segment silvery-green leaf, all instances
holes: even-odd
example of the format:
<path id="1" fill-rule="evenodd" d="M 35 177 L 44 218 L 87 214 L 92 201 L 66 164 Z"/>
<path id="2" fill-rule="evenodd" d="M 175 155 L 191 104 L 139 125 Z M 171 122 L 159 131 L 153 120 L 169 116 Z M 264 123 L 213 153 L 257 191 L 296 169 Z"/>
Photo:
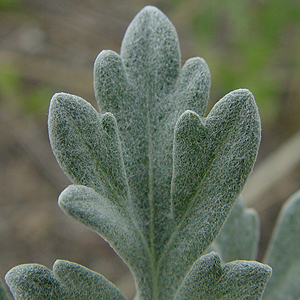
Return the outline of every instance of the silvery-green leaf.
<path id="1" fill-rule="evenodd" d="M 82 300 L 126 300 L 126 297 L 111 283 L 101 275 L 86 268 L 80 265 L 66 261 L 58 260 L 53 266 L 53 271 L 52 271 L 41 265 L 33 264 L 20 265 L 12 269 L 6 274 L 5 279 L 13 295 L 16 300 L 36 300 L 40 299 L 63 300 L 71 300 L 75 299 Z"/>
<path id="2" fill-rule="evenodd" d="M 292 300 L 300 298 L 300 217 L 300 192 L 296 192 L 284 205 L 277 220 L 275 227 L 267 252 L 264 262 L 270 265 L 273 269 L 273 273 L 265 291 L 264 296 L 264 300 Z"/>
<path id="3" fill-rule="evenodd" d="M 120 56 L 112 51 L 102 51 L 96 59 L 94 75 L 95 92 L 101 112 L 112 112 L 116 117 L 118 124 L 122 146 L 124 161 L 130 189 L 130 195 L 136 218 L 145 238 L 148 242 L 151 259 L 149 264 L 155 269 L 156 262 L 174 228 L 174 220 L 171 213 L 170 188 L 172 173 L 172 151 L 173 134 L 176 120 L 186 109 L 191 108 L 203 115 L 205 110 L 209 93 L 210 81 L 209 69 L 203 59 L 195 58 L 188 60 L 180 72 L 180 54 L 176 31 L 171 23 L 160 11 L 153 7 L 145 7 L 130 24 L 123 41 Z M 146 274 L 141 281 L 145 282 Z M 155 285 L 157 290 L 157 282 L 151 284 Z M 153 273 L 158 272 L 153 268 Z"/>
<path id="4" fill-rule="evenodd" d="M 238 198 L 235 203 L 231 211 L 220 232 L 214 241 L 212 245 L 211 244 L 206 252 L 215 251 L 220 255 L 223 261 L 228 262 L 239 259 L 244 260 L 256 260 L 259 240 L 259 218 L 257 212 L 250 208 L 246 208 L 241 198 Z"/>
<path id="5" fill-rule="evenodd" d="M 82 266 L 78 264 L 62 260 L 55 261 L 53 268 L 53 272 L 59 280 L 68 290 L 70 294 L 72 299 L 106 300 L 126 300 L 126 297 L 110 282 L 101 275 Z"/>
<path id="6" fill-rule="evenodd" d="M 197 260 L 187 275 L 174 299 L 177 300 L 213 300 L 217 299 L 228 300 L 234 300 L 247 299 L 256 300 L 260 299 L 266 284 L 271 274 L 271 269 L 269 266 L 253 261 L 235 261 L 222 265 L 221 260 L 217 253 L 211 252 Z"/>
<path id="7" fill-rule="evenodd" d="M 101 235 L 106 240 L 107 240 L 114 249 L 131 268 L 138 278 L 145 276 L 151 272 L 149 261 L 149 255 L 147 252 L 147 245 L 139 231 L 138 231 L 130 212 L 113 204 L 108 200 L 97 193 L 92 189 L 84 186 L 76 185 L 71 185 L 61 193 L 59 200 L 59 204 L 62 210 Z"/>
<path id="8" fill-rule="evenodd" d="M 68 299 L 68 293 L 66 287 L 62 286 L 59 281 L 50 270 L 45 267 L 41 265 L 35 264 L 28 264 L 24 265 L 20 265 L 15 267 L 8 272 L 5 277 L 6 282 L 10 289 L 13 295 L 16 300 L 22 300 L 51 299 L 55 300 L 62 299 Z"/>
<path id="9" fill-rule="evenodd" d="M 213 109 L 207 118 L 203 118 L 210 88 L 210 74 L 206 64 L 202 58 L 189 59 L 180 70 L 180 55 L 178 39 L 174 27 L 162 12 L 151 6 L 147 6 L 134 19 L 127 29 L 121 48 L 121 54 L 106 50 L 101 52 L 96 59 L 94 73 L 95 94 L 102 114 L 100 115 L 81 98 L 60 93 L 53 98 L 49 113 L 49 133 L 52 147 L 58 161 L 75 185 L 66 189 L 60 197 L 59 202 L 64 211 L 102 235 L 130 267 L 136 281 L 138 294 L 136 299 L 173 299 L 183 279 L 193 264 L 217 235 L 255 162 L 260 136 L 260 121 L 253 96 L 248 90 L 237 90 L 224 97 Z"/>
<path id="10" fill-rule="evenodd" d="M 127 199 L 127 186 L 124 165 L 122 160 L 121 149 L 116 121 L 113 115 L 109 113 L 100 116 L 98 112 L 87 102 L 80 97 L 63 93 L 59 93 L 54 95 L 51 99 L 48 118 L 49 136 L 53 152 L 60 165 L 73 183 L 85 185 L 106 196 L 112 201 L 119 203 Z"/>
<path id="11" fill-rule="evenodd" d="M 159 259 L 160 277 L 159 281 L 163 289 L 169 289 L 176 288 L 185 272 L 191 266 L 217 235 L 229 213 L 234 202 L 241 190 L 251 170 L 256 157 L 260 139 L 260 123 L 257 108 L 252 94 L 247 90 L 237 90 L 228 94 L 215 105 L 207 118 L 202 118 L 194 112 L 186 111 L 179 119 L 175 128 L 174 149 L 174 166 L 172 184 L 172 193 L 173 209 L 176 225 L 163 254 Z"/>
<path id="12" fill-rule="evenodd" d="M 203 59 L 199 58 L 189 59 L 180 72 L 180 50 L 176 30 L 164 14 L 154 7 L 148 6 L 141 11 L 130 24 L 123 40 L 120 56 L 112 51 L 102 51 L 96 59 L 94 75 L 95 94 L 102 112 L 112 112 L 116 117 L 118 124 L 132 201 L 138 222 L 155 255 L 158 255 L 173 228 L 173 221 L 170 217 L 170 185 L 172 173 L 172 145 L 175 122 L 183 111 L 190 108 L 203 115 L 208 98 L 210 83 L 210 76 L 208 68 Z"/>

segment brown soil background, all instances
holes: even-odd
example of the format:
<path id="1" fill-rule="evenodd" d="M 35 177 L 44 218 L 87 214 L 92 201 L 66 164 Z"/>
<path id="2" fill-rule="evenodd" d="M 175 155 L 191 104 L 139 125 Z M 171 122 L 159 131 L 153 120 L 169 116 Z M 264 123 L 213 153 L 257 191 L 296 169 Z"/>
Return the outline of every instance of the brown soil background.
<path id="1" fill-rule="evenodd" d="M 82 1 L 26 0 L 14 9 L 0 11 L 0 69 L 9 69 L 8 74 L 17 79 L 17 83 L 8 82 L 7 85 L 16 84 L 18 90 L 10 89 L 0 92 L 0 279 L 11 268 L 18 264 L 29 263 L 39 263 L 51 268 L 56 259 L 64 259 L 79 263 L 101 273 L 118 286 L 130 300 L 134 295 L 134 284 L 128 269 L 111 249 L 108 244 L 97 235 L 64 214 L 57 205 L 58 194 L 70 183 L 59 168 L 51 152 L 48 140 L 46 123 L 48 103 L 52 93 L 62 91 L 80 95 L 95 105 L 92 83 L 92 72 L 94 59 L 102 49 L 111 49 L 119 52 L 121 41 L 128 24 L 137 12 L 149 2 L 141 1 Z M 260 196 L 269 204 L 261 206 L 258 198 L 254 206 L 260 214 L 262 227 L 260 259 L 268 241 L 274 221 L 283 202 L 300 187 L 299 165 L 297 165 L 285 178 L 269 189 L 268 194 Z M 194 52 L 191 34 L 181 23 L 178 12 L 172 10 L 171 1 L 150 1 L 150 4 L 156 5 L 166 13 L 177 28 L 181 45 L 183 60 L 192 56 L 202 55 Z M 293 132 L 283 133 L 276 127 L 266 129 L 263 139 L 258 164 L 281 144 L 290 137 Z M 40 91 L 43 86 L 38 109 L 30 109 L 30 103 L 25 104 L 29 96 Z"/>

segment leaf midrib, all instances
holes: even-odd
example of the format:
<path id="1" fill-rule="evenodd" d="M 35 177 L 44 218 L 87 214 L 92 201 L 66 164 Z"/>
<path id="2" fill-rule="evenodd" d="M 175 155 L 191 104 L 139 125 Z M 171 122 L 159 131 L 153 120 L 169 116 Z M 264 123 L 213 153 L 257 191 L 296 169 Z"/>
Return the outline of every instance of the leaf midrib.
<path id="1" fill-rule="evenodd" d="M 148 168 L 148 195 L 150 218 L 150 223 L 149 227 L 150 233 L 150 247 L 148 250 L 150 260 L 151 268 L 152 292 L 152 299 L 154 300 L 158 299 L 159 294 L 158 290 L 157 262 L 155 250 L 155 225 L 154 219 L 155 215 L 154 198 L 154 185 L 153 162 L 153 140 L 151 132 L 152 125 L 151 118 L 151 110 L 150 106 L 152 101 L 151 100 L 151 88 L 149 72 L 146 72 L 146 92 L 147 114 L 147 123 L 148 157 L 149 161 Z M 149 68 L 149 54 L 150 42 L 151 38 L 149 38 L 147 45 L 147 57 L 146 61 Z M 149 27 L 150 32 L 149 35 L 151 37 L 153 32 Z"/>

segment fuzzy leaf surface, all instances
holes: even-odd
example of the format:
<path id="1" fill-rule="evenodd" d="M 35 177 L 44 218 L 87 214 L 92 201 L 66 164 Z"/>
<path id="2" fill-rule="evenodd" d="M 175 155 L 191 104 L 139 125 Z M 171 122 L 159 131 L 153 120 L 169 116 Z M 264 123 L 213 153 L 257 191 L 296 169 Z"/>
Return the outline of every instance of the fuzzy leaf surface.
<path id="1" fill-rule="evenodd" d="M 121 149 L 116 121 L 113 115 L 108 113 L 101 116 L 90 104 L 80 97 L 64 93 L 58 93 L 53 96 L 50 103 L 48 122 L 49 134 L 52 149 L 60 165 L 72 182 L 93 188 L 95 191 L 109 198 L 117 205 L 122 205 L 127 198 L 127 186 L 124 165 L 122 160 Z"/>
<path id="2" fill-rule="evenodd" d="M 88 103 L 83 98 L 63 93 L 52 96 L 48 119 L 50 140 L 53 151 L 62 168 L 75 184 L 68 187 L 59 197 L 59 204 L 63 211 L 80 221 L 106 239 L 125 262 L 135 269 L 137 273 L 142 272 L 149 272 L 149 258 L 148 249 L 144 238 L 140 233 L 132 213 L 131 202 L 129 204 L 128 187 L 121 150 L 121 146 L 116 121 L 111 112 L 101 115 Z"/>
<path id="3" fill-rule="evenodd" d="M 235 260 L 255 260 L 257 256 L 258 245 L 259 241 L 259 218 L 256 211 L 245 207 L 241 198 L 238 198 L 235 203 L 231 211 L 220 232 L 214 241 L 212 245 L 210 245 L 207 252 L 214 251 L 221 255 L 222 261 L 229 262 Z"/>
<path id="4" fill-rule="evenodd" d="M 111 283 L 102 276 L 80 265 L 66 261 L 58 260 L 53 266 L 53 271 L 52 271 L 41 265 L 33 264 L 20 265 L 12 269 L 6 274 L 5 279 L 13 295 L 16 300 L 31 300 L 44 299 L 59 300 L 64 299 L 69 300 L 73 299 L 84 300 L 108 300 L 112 299 L 117 300 L 126 300 L 126 297 Z"/>
<path id="5" fill-rule="evenodd" d="M 147 274 L 151 273 L 149 263 L 147 250 L 139 233 L 133 225 L 130 214 L 123 210 L 119 209 L 92 189 L 81 185 L 71 185 L 61 193 L 59 200 L 59 204 L 63 211 L 98 233 L 106 240 L 109 241 L 110 244 L 128 265 L 134 268 L 136 276 L 142 277 L 145 273 Z M 148 280 L 146 276 L 144 280 Z"/>
<path id="6" fill-rule="evenodd" d="M 260 122 L 254 98 L 248 90 L 241 89 L 228 94 L 215 105 L 207 118 L 203 118 L 209 94 L 210 84 L 209 69 L 202 58 L 191 58 L 180 69 L 180 52 L 176 29 L 162 12 L 151 6 L 147 6 L 134 19 L 129 26 L 123 40 L 120 54 L 107 50 L 101 52 L 95 61 L 94 74 L 95 93 L 101 114 L 97 113 L 84 99 L 62 93 L 53 97 L 49 112 L 49 135 L 53 151 L 59 163 L 75 185 L 66 189 L 59 198 L 59 204 L 65 212 L 96 231 L 105 238 L 130 267 L 136 280 L 138 292 L 137 299 L 173 299 L 183 279 L 193 264 L 217 235 L 244 183 L 251 170 L 256 157 L 260 138 Z"/>
<path id="7" fill-rule="evenodd" d="M 299 191 L 291 197 L 284 205 L 277 220 L 264 262 L 268 264 L 272 267 L 273 273 L 265 291 L 263 299 L 266 300 L 279 300 L 283 299 L 287 300 L 291 300 L 300 298 L 300 232 L 299 230 L 300 226 L 300 193 Z"/>
<path id="8" fill-rule="evenodd" d="M 235 261 L 222 265 L 221 260 L 217 253 L 211 252 L 197 260 L 185 278 L 174 300 L 215 300 L 217 299 L 228 300 L 251 299 L 256 300 L 260 299 L 266 284 L 271 274 L 271 269 L 269 266 L 253 261 Z"/>
<path id="9" fill-rule="evenodd" d="M 176 125 L 174 143 L 174 164 L 172 186 L 173 211 L 176 222 L 176 226 L 164 253 L 159 262 L 161 273 L 160 281 L 164 283 L 166 288 L 172 286 L 172 282 L 180 281 L 180 272 L 193 264 L 217 235 L 229 213 L 249 174 L 255 161 L 260 139 L 260 123 L 256 105 L 252 94 L 247 90 L 237 90 L 228 94 L 217 103 L 206 118 L 199 117 L 195 112 L 187 111 L 180 117 Z"/>
<path id="10" fill-rule="evenodd" d="M 170 208 L 170 185 L 172 173 L 172 145 L 174 128 L 177 118 L 187 109 L 193 109 L 203 116 L 208 99 L 210 84 L 210 76 L 208 68 L 203 59 L 195 58 L 188 60 L 180 71 L 180 52 L 177 34 L 174 27 L 164 14 L 154 7 L 148 6 L 141 11 L 133 20 L 126 31 L 122 44 L 120 56 L 112 51 L 102 51 L 95 61 L 94 74 L 95 93 L 101 112 L 112 112 L 116 117 L 119 127 L 125 164 L 130 188 L 130 194 L 136 218 L 154 257 L 160 255 L 164 245 L 173 230 L 173 221 Z"/>

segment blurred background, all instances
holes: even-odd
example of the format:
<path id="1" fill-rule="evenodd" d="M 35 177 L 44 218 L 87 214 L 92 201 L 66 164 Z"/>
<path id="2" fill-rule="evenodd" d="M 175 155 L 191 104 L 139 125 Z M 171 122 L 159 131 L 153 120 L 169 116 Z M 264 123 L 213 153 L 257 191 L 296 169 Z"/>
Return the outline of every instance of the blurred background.
<path id="1" fill-rule="evenodd" d="M 123 0 L 0 0 L 0 279 L 13 266 L 24 263 L 39 263 L 51 268 L 56 259 L 65 259 L 82 264 L 104 275 L 113 282 L 131 299 L 135 293 L 131 276 L 127 268 L 104 241 L 95 234 L 63 214 L 57 205 L 57 197 L 69 183 L 58 167 L 49 147 L 46 122 L 49 101 L 53 93 L 61 91 L 79 95 L 95 105 L 92 83 L 93 61 L 102 49 L 111 49 L 118 52 L 127 26 L 138 11 L 148 4 L 157 6 L 171 19 L 178 32 L 182 54 L 182 63 L 192 56 L 201 56 L 206 60 L 211 70 L 212 82 L 209 108 L 226 93 L 238 88 L 248 88 L 253 92 L 258 104 L 262 121 L 262 141 L 257 163 L 243 194 L 246 205 L 257 210 L 261 219 L 261 240 L 258 260 L 262 258 L 280 208 L 289 196 L 300 188 L 300 0 L 214 0 L 169 0 L 161 1 Z"/>

